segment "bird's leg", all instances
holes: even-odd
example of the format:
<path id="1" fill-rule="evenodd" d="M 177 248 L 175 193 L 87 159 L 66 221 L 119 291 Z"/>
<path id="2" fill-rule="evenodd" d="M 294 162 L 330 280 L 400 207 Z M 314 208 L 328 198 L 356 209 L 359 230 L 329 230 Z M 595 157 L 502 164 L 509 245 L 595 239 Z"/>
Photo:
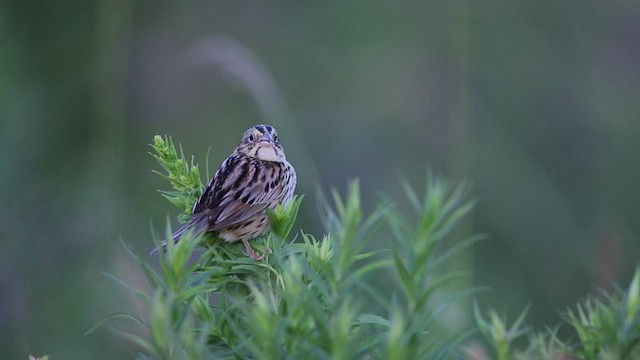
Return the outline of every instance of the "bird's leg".
<path id="1" fill-rule="evenodd" d="M 256 254 L 251 247 L 248 241 L 248 240 L 243 239 L 242 241 L 245 246 L 247 251 L 250 258 L 254 260 L 259 261 L 263 260 L 271 251 L 269 248 L 266 248 L 264 254 L 260 255 L 256 255 Z"/>

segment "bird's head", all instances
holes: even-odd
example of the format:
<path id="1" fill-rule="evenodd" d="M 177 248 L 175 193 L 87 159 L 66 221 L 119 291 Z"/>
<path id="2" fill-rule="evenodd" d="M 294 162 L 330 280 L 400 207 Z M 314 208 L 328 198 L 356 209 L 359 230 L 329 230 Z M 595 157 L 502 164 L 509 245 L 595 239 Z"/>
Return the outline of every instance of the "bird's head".
<path id="1" fill-rule="evenodd" d="M 276 130 L 272 126 L 261 124 L 248 129 L 243 136 L 242 140 L 235 151 L 246 156 L 257 158 L 266 161 L 273 161 L 277 162 L 286 160 L 283 148 L 279 140 Z"/>

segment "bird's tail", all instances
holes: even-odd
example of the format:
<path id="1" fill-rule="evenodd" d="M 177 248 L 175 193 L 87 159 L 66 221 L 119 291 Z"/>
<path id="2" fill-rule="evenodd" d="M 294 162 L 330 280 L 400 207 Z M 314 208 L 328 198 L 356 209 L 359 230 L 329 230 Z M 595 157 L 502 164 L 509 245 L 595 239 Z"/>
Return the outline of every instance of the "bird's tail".
<path id="1" fill-rule="evenodd" d="M 207 216 L 199 216 L 195 215 L 189 222 L 181 227 L 173 233 L 172 238 L 172 242 L 177 243 L 186 233 L 190 233 L 194 237 L 206 231 L 207 227 Z M 151 256 L 157 255 L 162 249 L 162 251 L 166 250 L 167 245 L 167 241 L 165 240 L 160 247 L 153 249 L 150 253 Z"/>

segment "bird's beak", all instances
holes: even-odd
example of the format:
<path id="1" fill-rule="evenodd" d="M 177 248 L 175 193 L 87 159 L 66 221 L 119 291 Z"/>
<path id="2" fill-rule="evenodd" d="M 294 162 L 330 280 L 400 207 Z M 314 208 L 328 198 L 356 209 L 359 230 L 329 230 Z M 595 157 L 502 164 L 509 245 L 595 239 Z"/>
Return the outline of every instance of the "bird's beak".
<path id="1" fill-rule="evenodd" d="M 268 133 L 264 133 L 260 143 L 261 146 L 271 146 L 273 141 L 271 134 L 267 132 Z"/>

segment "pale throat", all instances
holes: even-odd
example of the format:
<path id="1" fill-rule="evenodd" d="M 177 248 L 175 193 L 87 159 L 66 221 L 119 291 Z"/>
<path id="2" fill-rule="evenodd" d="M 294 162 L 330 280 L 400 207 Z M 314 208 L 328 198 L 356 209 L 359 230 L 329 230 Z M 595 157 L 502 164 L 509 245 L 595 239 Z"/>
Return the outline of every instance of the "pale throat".
<path id="1" fill-rule="evenodd" d="M 258 146 L 256 150 L 255 157 L 256 157 L 261 160 L 266 161 L 282 161 L 282 157 L 278 155 L 274 147 L 272 146 Z"/>

